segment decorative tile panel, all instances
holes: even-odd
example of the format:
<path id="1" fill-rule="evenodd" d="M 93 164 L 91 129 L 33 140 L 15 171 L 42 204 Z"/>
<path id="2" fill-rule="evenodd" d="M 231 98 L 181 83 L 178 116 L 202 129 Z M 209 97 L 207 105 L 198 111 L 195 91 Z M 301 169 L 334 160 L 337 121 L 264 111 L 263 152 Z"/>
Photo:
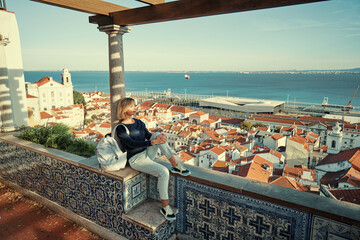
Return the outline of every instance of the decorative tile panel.
<path id="1" fill-rule="evenodd" d="M 313 215 L 311 234 L 310 239 L 317 240 L 340 240 L 344 239 L 359 240 L 360 238 L 360 228 L 358 228 L 354 226 L 352 226 L 339 222 L 315 215 L 314 217 Z"/>
<path id="2" fill-rule="evenodd" d="M 124 212 L 127 212 L 133 207 L 145 200 L 146 200 L 147 196 L 147 177 L 145 173 L 140 173 L 134 177 L 125 181 L 123 184 L 124 185 L 123 190 L 124 188 Z"/>
<path id="3" fill-rule="evenodd" d="M 177 181 L 178 205 L 179 211 L 177 223 L 177 230 L 198 239 L 221 239 L 219 240 L 231 239 L 308 239 L 310 214 L 265 201 L 260 200 L 224 190 L 194 182 L 179 177 Z"/>
<path id="4" fill-rule="evenodd" d="M 148 181 L 149 197 L 156 200 L 160 200 L 160 198 L 158 188 L 158 181 L 157 177 L 150 175 L 148 175 Z M 169 204 L 172 206 L 176 206 L 176 182 L 176 176 L 170 175 L 169 182 L 168 192 L 169 196 Z"/>
<path id="5" fill-rule="evenodd" d="M 132 194 L 133 198 L 130 204 L 134 204 L 141 201 L 146 198 L 146 174 L 141 174 L 125 184 L 117 180 L 105 176 L 47 156 L 0 141 L 0 175 L 5 179 L 37 193 L 42 196 L 49 199 L 70 210 L 112 231 L 129 239 L 166 239 L 172 235 L 175 229 L 175 222 L 168 222 L 162 226 L 154 233 L 142 227 L 136 225 L 121 218 L 124 208 L 125 197 L 128 197 L 130 192 L 125 195 L 123 193 L 125 189 L 132 189 Z"/>

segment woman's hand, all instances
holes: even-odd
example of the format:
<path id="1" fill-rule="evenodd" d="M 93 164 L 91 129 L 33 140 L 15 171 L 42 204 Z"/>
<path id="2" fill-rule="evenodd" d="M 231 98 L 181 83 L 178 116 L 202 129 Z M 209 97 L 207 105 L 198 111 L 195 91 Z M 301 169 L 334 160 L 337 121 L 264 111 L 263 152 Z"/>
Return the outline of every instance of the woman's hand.
<path id="1" fill-rule="evenodd" d="M 155 139 L 151 140 L 151 145 L 163 144 L 166 143 L 167 140 L 165 135 L 163 134 L 159 134 L 161 135 L 158 135 Z"/>

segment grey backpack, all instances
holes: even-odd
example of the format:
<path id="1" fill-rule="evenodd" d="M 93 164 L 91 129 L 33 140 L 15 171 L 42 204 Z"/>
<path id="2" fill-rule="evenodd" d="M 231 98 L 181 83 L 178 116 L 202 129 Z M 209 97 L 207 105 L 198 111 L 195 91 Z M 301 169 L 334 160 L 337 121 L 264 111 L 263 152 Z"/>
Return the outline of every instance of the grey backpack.
<path id="1" fill-rule="evenodd" d="M 96 155 L 102 170 L 111 171 L 116 171 L 125 168 L 127 161 L 127 155 L 124 146 L 119 139 L 115 139 L 117 127 L 121 125 L 125 127 L 126 132 L 129 136 L 130 133 L 127 127 L 123 124 L 119 124 L 115 126 L 111 134 L 104 137 L 100 141 L 96 147 Z"/>

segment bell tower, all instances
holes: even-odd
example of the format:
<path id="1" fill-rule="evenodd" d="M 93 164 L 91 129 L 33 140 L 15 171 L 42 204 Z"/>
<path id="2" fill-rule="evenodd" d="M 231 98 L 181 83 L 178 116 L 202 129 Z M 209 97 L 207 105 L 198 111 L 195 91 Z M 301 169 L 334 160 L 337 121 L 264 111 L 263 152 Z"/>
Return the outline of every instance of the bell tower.
<path id="1" fill-rule="evenodd" d="M 71 85 L 72 87 L 71 74 L 70 75 L 69 70 L 66 68 L 65 67 L 62 71 L 62 75 L 61 73 L 62 79 L 62 84 L 65 86 L 67 86 Z"/>
<path id="2" fill-rule="evenodd" d="M 338 122 L 337 122 L 335 126 L 333 127 L 332 132 L 328 133 L 327 139 L 326 143 L 328 147 L 327 152 L 327 153 L 332 154 L 336 154 L 340 152 L 342 148 L 342 144 L 343 132 L 342 132 Z"/>

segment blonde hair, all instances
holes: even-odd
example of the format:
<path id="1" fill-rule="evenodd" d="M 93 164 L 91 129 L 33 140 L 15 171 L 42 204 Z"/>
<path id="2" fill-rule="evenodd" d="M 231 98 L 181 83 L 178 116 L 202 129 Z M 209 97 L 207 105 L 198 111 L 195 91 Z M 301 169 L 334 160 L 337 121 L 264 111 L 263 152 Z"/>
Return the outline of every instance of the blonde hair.
<path id="1" fill-rule="evenodd" d="M 131 104 L 135 103 L 135 100 L 132 98 L 122 98 L 119 102 L 117 108 L 117 116 L 118 120 L 122 120 L 126 118 L 126 113 L 128 110 Z"/>

